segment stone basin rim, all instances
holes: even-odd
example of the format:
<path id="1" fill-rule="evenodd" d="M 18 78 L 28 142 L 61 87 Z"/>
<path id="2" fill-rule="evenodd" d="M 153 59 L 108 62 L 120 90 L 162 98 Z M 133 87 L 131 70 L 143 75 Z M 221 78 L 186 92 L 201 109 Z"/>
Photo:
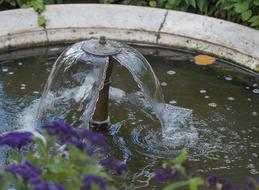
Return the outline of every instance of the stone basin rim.
<path id="1" fill-rule="evenodd" d="M 81 40 L 106 36 L 108 39 L 160 46 L 173 47 L 188 49 L 208 54 L 228 60 L 254 71 L 259 72 L 259 31 L 245 26 L 214 18 L 188 13 L 162 9 L 154 8 L 119 5 L 84 4 L 63 4 L 59 5 L 47 5 L 43 14 L 47 20 L 46 28 L 39 27 L 37 22 L 38 16 L 32 9 L 19 9 L 4 11 L 0 12 L 0 47 L 0 53 L 9 51 L 13 49 L 28 48 L 57 44 L 73 43 Z"/>

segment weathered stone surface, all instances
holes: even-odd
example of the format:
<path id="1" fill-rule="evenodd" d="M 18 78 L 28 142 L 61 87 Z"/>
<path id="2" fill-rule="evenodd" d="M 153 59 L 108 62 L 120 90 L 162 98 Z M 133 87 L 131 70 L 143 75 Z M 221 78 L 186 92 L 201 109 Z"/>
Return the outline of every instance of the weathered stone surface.
<path id="1" fill-rule="evenodd" d="M 174 11 L 170 11 L 159 9 L 132 6 L 112 5 L 88 4 L 68 4 L 66 5 L 53 5 L 47 6 L 44 14 L 47 19 L 47 24 L 45 29 L 38 26 L 37 19 L 37 14 L 31 9 L 20 9 L 0 12 L 0 51 L 6 51 L 10 48 L 25 47 L 33 47 L 37 45 L 41 45 L 74 42 L 85 39 L 92 38 L 97 38 L 103 35 L 110 39 L 141 43 L 155 44 L 193 49 L 216 56 L 231 60 L 249 68 L 258 71 L 259 59 L 259 31 L 236 24 L 204 16 Z"/>

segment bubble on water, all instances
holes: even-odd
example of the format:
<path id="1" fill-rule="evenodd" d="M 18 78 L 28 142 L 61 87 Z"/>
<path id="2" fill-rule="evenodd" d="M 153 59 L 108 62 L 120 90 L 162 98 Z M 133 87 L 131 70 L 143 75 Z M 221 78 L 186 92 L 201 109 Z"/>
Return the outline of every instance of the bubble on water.
<path id="1" fill-rule="evenodd" d="M 227 111 L 231 111 L 231 108 L 229 107 L 226 108 Z"/>
<path id="2" fill-rule="evenodd" d="M 256 158 L 259 156 L 255 153 L 252 153 L 252 156 Z"/>
<path id="3" fill-rule="evenodd" d="M 248 86 L 246 86 L 245 89 L 249 90 L 251 88 Z"/>
<path id="4" fill-rule="evenodd" d="M 259 85 L 256 83 L 255 83 L 251 86 L 256 87 Z"/>
<path id="5" fill-rule="evenodd" d="M 259 94 L 259 89 L 255 89 L 254 88 L 253 93 L 258 94 Z"/>
<path id="6" fill-rule="evenodd" d="M 20 66 L 22 66 L 24 64 L 21 62 L 16 63 Z"/>
<path id="7" fill-rule="evenodd" d="M 258 116 L 258 113 L 254 111 L 252 112 L 252 116 Z"/>
<path id="8" fill-rule="evenodd" d="M 217 107 L 217 104 L 213 102 L 209 103 L 208 104 L 209 107 L 213 107 L 213 108 Z"/>
<path id="9" fill-rule="evenodd" d="M 131 122 L 132 125 L 136 125 L 136 122 Z"/>
<path id="10" fill-rule="evenodd" d="M 205 99 L 209 99 L 211 97 L 207 96 L 204 96 Z"/>
<path id="11" fill-rule="evenodd" d="M 168 75 L 172 75 L 176 74 L 176 72 L 172 70 L 168 70 L 167 73 Z"/>
<path id="12" fill-rule="evenodd" d="M 234 101 L 236 99 L 233 97 L 228 97 L 226 98 L 230 101 Z"/>
<path id="13" fill-rule="evenodd" d="M 200 93 L 202 94 L 207 92 L 207 91 L 203 89 L 199 91 L 201 92 Z"/>
<path id="14" fill-rule="evenodd" d="M 25 90 L 27 88 L 25 86 L 21 86 L 20 88 L 21 90 Z"/>
<path id="15" fill-rule="evenodd" d="M 12 75 L 14 74 L 14 72 L 10 72 L 7 74 Z"/>
<path id="16" fill-rule="evenodd" d="M 228 75 L 223 77 L 225 78 L 224 79 L 228 81 L 231 81 L 233 79 L 232 76 Z"/>
<path id="17" fill-rule="evenodd" d="M 33 94 L 39 94 L 39 91 L 33 91 Z"/>
<path id="18" fill-rule="evenodd" d="M 258 174 L 258 171 L 254 168 L 255 169 L 251 169 L 249 170 L 250 174 L 254 175 Z"/>
<path id="19" fill-rule="evenodd" d="M 178 101 L 173 100 L 168 102 L 173 105 L 178 103 L 176 102 Z"/>
<path id="20" fill-rule="evenodd" d="M 161 82 L 161 86 L 167 86 L 167 83 L 165 82 Z"/>
<path id="21" fill-rule="evenodd" d="M 6 67 L 2 67 L 2 72 L 8 72 L 8 68 Z"/>
<path id="22" fill-rule="evenodd" d="M 60 49 L 56 47 L 54 48 L 53 48 L 48 49 L 52 52 L 58 52 L 59 50 Z"/>

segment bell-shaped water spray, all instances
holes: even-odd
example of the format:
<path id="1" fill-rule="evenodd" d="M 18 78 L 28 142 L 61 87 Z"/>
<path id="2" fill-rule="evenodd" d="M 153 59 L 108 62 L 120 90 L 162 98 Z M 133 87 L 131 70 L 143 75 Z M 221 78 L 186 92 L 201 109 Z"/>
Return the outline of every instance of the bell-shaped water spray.
<path id="1" fill-rule="evenodd" d="M 108 111 L 108 102 L 109 86 L 111 82 L 110 78 L 112 73 L 112 67 L 114 63 L 119 63 L 128 69 L 144 95 L 146 99 L 151 105 L 161 122 L 162 118 L 164 105 L 163 95 L 160 87 L 159 82 L 147 60 L 136 50 L 124 44 L 113 41 L 107 40 L 103 36 L 99 40 L 93 39 L 77 43 L 63 52 L 54 65 L 46 85 L 42 96 L 37 114 L 36 120 L 47 118 L 50 119 L 58 119 L 58 115 L 63 117 L 71 122 L 83 122 L 87 127 L 90 122 L 96 125 L 101 124 L 106 124 L 109 122 Z"/>

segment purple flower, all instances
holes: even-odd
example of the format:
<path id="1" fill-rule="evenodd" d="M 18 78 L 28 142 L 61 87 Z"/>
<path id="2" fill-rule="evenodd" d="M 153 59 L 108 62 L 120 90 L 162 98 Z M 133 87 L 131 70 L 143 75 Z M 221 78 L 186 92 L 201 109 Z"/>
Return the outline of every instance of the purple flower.
<path id="1" fill-rule="evenodd" d="M 93 145 L 100 145 L 98 146 L 102 147 L 102 151 L 105 153 L 109 151 L 110 148 L 106 141 L 106 140 L 103 134 L 95 132 L 91 130 L 87 129 L 84 130 L 80 132 L 80 136 L 83 138 L 87 138 Z"/>
<path id="2" fill-rule="evenodd" d="M 94 151 L 94 148 L 89 145 L 86 143 L 80 140 L 74 140 L 70 142 L 72 144 L 82 151 L 85 150 L 87 151 L 89 155 L 93 155 Z"/>
<path id="3" fill-rule="evenodd" d="M 107 159 L 103 160 L 100 161 L 101 165 L 105 168 L 109 170 L 115 171 L 119 174 L 121 175 L 121 174 L 125 173 L 127 169 L 126 164 L 125 164 L 122 162 L 110 156 Z"/>
<path id="4" fill-rule="evenodd" d="M 49 135 L 54 136 L 60 137 L 59 138 L 62 143 L 70 141 L 73 139 L 79 139 L 78 135 L 74 129 L 66 122 L 62 121 L 54 121 L 54 122 L 47 124 L 43 126 L 43 129 L 46 129 Z"/>
<path id="5" fill-rule="evenodd" d="M 0 145 L 7 145 L 13 148 L 19 148 L 19 149 L 23 146 L 25 146 L 32 142 L 32 133 L 28 132 L 12 132 L 5 135 L 1 136 L 0 137 Z"/>
<path id="6" fill-rule="evenodd" d="M 156 171 L 155 173 L 157 180 L 157 184 L 159 185 L 163 182 L 164 182 L 176 179 L 179 177 L 178 173 L 171 168 L 169 167 L 165 168 L 167 169 L 161 170 L 161 169 Z"/>
<path id="7" fill-rule="evenodd" d="M 210 176 L 207 178 L 207 182 L 210 186 L 215 187 L 218 180 L 218 177 L 216 176 Z"/>
<path id="8" fill-rule="evenodd" d="M 63 184 L 57 185 L 51 183 L 46 181 L 41 180 L 41 181 L 38 182 L 40 183 L 35 184 L 33 190 L 66 190 L 66 189 Z"/>
<path id="9" fill-rule="evenodd" d="M 25 179 L 28 179 L 29 181 L 37 179 L 40 175 L 41 174 L 41 170 L 40 169 L 33 166 L 30 162 L 26 161 L 22 164 L 13 164 L 9 165 L 4 169 L 8 172 L 10 172 L 16 175 L 18 175 Z"/>
<path id="10" fill-rule="evenodd" d="M 95 184 L 99 186 L 102 190 L 106 189 L 106 180 L 104 178 L 97 176 L 90 175 L 86 175 L 83 180 L 83 187 L 82 185 L 81 190 L 90 190 L 93 183 L 94 184 Z"/>

